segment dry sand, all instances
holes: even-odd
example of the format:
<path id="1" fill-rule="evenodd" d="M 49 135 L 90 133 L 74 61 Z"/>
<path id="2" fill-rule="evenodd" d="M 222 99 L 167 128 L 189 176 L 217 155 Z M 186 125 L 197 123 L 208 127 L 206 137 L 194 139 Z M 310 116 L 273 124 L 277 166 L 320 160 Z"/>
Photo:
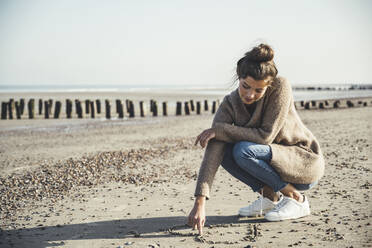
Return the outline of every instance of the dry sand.
<path id="1" fill-rule="evenodd" d="M 210 200 L 206 204 L 207 220 L 202 238 L 184 224 L 194 202 L 193 195 L 196 177 L 203 154 L 203 149 L 193 146 L 194 137 L 211 124 L 212 115 L 150 118 L 131 120 L 13 120 L 1 121 L 0 142 L 0 162 L 1 218 L 0 247 L 308 247 L 372 247 L 371 169 L 372 121 L 371 107 L 360 108 L 298 111 L 304 122 L 320 141 L 326 160 L 326 174 L 316 187 L 306 193 L 310 200 L 312 215 L 301 219 L 278 222 L 267 222 L 261 218 L 238 218 L 236 211 L 258 197 L 247 186 L 233 178 L 221 167 L 217 173 Z"/>

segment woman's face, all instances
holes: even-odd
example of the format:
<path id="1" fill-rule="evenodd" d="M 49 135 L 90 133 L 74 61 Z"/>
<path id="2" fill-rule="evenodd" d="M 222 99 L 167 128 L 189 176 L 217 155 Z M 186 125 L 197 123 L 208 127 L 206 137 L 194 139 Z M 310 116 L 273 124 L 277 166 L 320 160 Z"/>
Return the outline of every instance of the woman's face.
<path id="1" fill-rule="evenodd" d="M 240 78 L 239 81 L 239 93 L 240 97 L 244 104 L 251 104 L 257 101 L 263 97 L 266 91 L 269 84 L 269 80 L 268 79 L 262 80 L 254 80 L 252 77 L 248 76 L 245 78 Z"/>

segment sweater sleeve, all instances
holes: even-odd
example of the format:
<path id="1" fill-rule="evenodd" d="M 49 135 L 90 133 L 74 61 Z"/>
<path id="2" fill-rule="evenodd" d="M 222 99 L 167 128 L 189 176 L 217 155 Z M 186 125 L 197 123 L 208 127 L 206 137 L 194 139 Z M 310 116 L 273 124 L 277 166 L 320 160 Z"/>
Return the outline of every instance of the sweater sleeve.
<path id="1" fill-rule="evenodd" d="M 225 146 L 225 142 L 213 139 L 208 142 L 201 165 L 199 172 L 198 177 L 196 188 L 194 195 L 196 196 L 200 195 L 205 196 L 208 200 L 210 196 L 210 190 L 216 173 L 220 164 L 221 164 L 224 154 Z M 231 124 L 233 120 L 231 114 L 231 107 L 228 101 L 226 96 L 218 109 L 216 113 L 213 121 L 212 126 L 213 127 L 218 123 L 222 123 Z"/>
<path id="2" fill-rule="evenodd" d="M 292 93 L 290 84 L 285 79 L 280 79 L 273 85 L 274 89 L 270 92 L 267 92 L 270 94 L 264 110 L 261 127 L 255 128 L 251 128 L 236 126 L 226 123 L 216 123 L 215 127 L 216 137 L 217 140 L 233 143 L 241 141 L 249 141 L 261 144 L 271 144 L 283 126 L 288 114 L 290 108 Z"/>

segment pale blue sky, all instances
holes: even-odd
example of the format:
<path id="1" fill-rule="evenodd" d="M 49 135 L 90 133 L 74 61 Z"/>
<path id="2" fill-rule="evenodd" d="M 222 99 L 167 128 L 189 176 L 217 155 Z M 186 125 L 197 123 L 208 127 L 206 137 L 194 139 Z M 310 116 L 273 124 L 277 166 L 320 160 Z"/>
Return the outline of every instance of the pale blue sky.
<path id="1" fill-rule="evenodd" d="M 103 1 L 99 0 L 0 0 L 0 85 L 11 84 L 103 84 L 166 84 L 202 86 L 222 86 L 231 82 L 234 74 L 236 62 L 251 46 L 263 41 L 271 45 L 276 52 L 274 59 L 278 66 L 280 75 L 287 77 L 293 84 L 322 83 L 330 84 L 357 83 L 371 83 L 372 59 L 372 1 L 348 0 L 277 1 L 273 0 L 250 1 L 246 0 L 215 1 L 207 0 L 165 0 L 161 1 L 141 0 L 126 1 L 112 0 Z"/>

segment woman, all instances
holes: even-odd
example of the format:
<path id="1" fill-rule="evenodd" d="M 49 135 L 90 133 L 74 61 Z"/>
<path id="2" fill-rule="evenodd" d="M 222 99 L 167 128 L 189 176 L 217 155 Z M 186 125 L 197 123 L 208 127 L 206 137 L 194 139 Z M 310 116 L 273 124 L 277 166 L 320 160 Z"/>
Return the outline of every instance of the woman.
<path id="1" fill-rule="evenodd" d="M 200 235 L 205 222 L 205 202 L 209 197 L 211 186 L 216 172 L 220 164 L 233 176 L 250 186 L 254 192 L 259 192 L 262 197 L 248 206 L 239 209 L 239 214 L 243 216 L 254 216 L 261 213 L 265 213 L 265 219 L 272 221 L 299 218 L 310 214 L 308 198 L 298 192 L 312 188 L 324 174 L 324 161 L 318 142 L 311 132 L 304 126 L 295 109 L 291 88 L 290 84 L 283 78 L 277 76 L 277 69 L 273 61 L 274 53 L 270 46 L 262 43 L 246 53 L 237 63 L 237 77 L 239 81 L 239 87 L 224 98 L 213 120 L 212 128 L 204 130 L 197 138 L 195 143 L 207 148 L 206 149 L 199 173 L 195 194 L 196 198 L 194 206 L 188 218 L 188 224 L 194 228 L 198 228 Z"/>

